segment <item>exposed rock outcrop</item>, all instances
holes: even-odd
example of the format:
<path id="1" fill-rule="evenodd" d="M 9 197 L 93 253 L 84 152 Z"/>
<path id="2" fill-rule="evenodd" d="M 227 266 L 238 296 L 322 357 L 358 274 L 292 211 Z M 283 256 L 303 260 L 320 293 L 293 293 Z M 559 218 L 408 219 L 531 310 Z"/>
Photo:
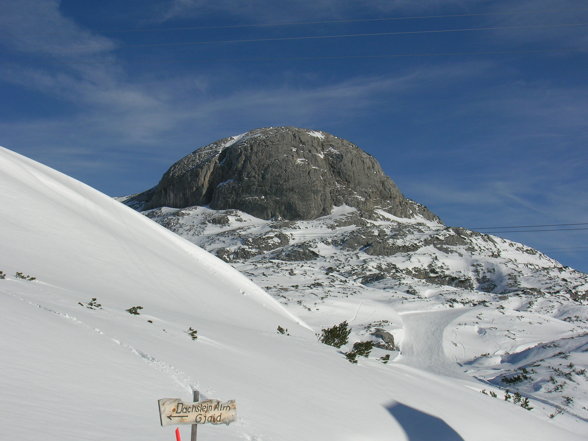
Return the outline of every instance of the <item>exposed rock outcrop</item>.
<path id="1" fill-rule="evenodd" d="M 221 140 L 197 150 L 174 164 L 164 175 L 156 187 L 130 199 L 126 203 L 136 208 L 148 209 L 164 206 L 179 208 L 198 205 L 218 209 L 235 208 L 262 219 L 279 218 L 292 220 L 313 219 L 330 213 L 333 207 L 346 205 L 364 210 L 382 209 L 393 215 L 404 218 L 419 216 L 433 220 L 439 219 L 425 207 L 404 197 L 391 179 L 385 175 L 377 161 L 352 143 L 326 133 L 290 127 L 280 127 L 254 130 L 245 134 Z"/>

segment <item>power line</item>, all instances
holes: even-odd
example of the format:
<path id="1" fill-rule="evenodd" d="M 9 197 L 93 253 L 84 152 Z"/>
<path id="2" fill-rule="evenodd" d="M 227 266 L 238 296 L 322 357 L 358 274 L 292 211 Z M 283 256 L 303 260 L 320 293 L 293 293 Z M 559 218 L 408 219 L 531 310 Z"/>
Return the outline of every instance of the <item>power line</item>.
<path id="1" fill-rule="evenodd" d="M 326 39 L 351 38 L 374 37 L 409 35 L 418 35 L 465 32 L 474 32 L 498 30 L 531 29 L 541 29 L 581 27 L 588 25 L 588 23 L 563 23 L 565 24 L 545 25 L 498 26 L 484 27 L 443 29 L 411 31 L 404 31 L 373 33 L 338 34 L 328 35 L 313 35 L 286 37 L 258 38 L 252 39 L 212 40 L 206 40 L 186 42 L 149 43 L 141 44 L 123 44 L 117 46 L 120 48 L 166 47 L 217 44 L 252 43 L 266 42 L 287 41 L 315 40 Z"/>
<path id="2" fill-rule="evenodd" d="M 162 32 L 196 30 L 231 29 L 269 27 L 277 27 L 332 24 L 364 23 L 417 20 L 429 19 L 452 18 L 481 17 L 488 16 L 504 16 L 537 14 L 550 13 L 548 14 L 563 13 L 573 13 L 582 12 L 588 10 L 587 8 L 581 8 L 572 10 L 537 10 L 498 12 L 451 14 L 436 15 L 406 16 L 363 19 L 351 19 L 329 20 L 316 21 L 264 23 L 248 24 L 205 26 L 194 26 L 159 28 L 145 28 L 123 29 L 100 30 L 97 32 L 108 33 L 125 33 L 148 32 Z"/>
<path id="3" fill-rule="evenodd" d="M 482 51 L 441 52 L 419 53 L 402 53 L 370 55 L 344 55 L 322 56 L 258 57 L 243 57 L 239 58 L 231 57 L 185 57 L 163 58 L 154 58 L 147 60 L 133 60 L 131 64 L 163 64 L 180 63 L 190 61 L 200 61 L 204 62 L 219 61 L 230 61 L 234 63 L 241 62 L 293 61 L 345 60 L 352 59 L 380 59 L 434 57 L 457 56 L 510 55 L 523 55 L 567 53 L 574 52 L 584 52 L 588 53 L 588 47 L 584 48 L 564 48 L 548 49 L 526 50 L 504 50 Z M 69 64 L 101 64 L 101 61 L 89 61 L 71 60 Z"/>
<path id="4" fill-rule="evenodd" d="M 500 226 L 486 227 L 470 228 L 473 230 L 479 231 L 485 234 L 519 233 L 549 232 L 576 231 L 588 230 L 588 227 L 581 227 L 588 224 L 588 222 L 582 222 L 580 223 L 572 223 L 550 224 L 529 225 L 509 226 Z M 580 227 L 578 228 L 568 228 L 569 227 Z M 495 231 L 487 231 L 489 230 L 497 230 Z M 565 226 L 566 228 L 560 228 Z"/>
<path id="5" fill-rule="evenodd" d="M 491 234 L 514 233 L 523 233 L 546 232 L 554 232 L 569 231 L 588 230 L 588 227 L 584 228 L 578 228 L 556 229 L 547 229 L 525 230 L 512 230 L 490 231 L 482 231 L 483 234 Z"/>
<path id="6" fill-rule="evenodd" d="M 551 252 L 558 251 L 564 251 L 583 250 L 588 250 L 588 247 L 560 247 L 556 248 L 547 248 L 542 250 Z"/>
<path id="7" fill-rule="evenodd" d="M 588 222 L 584 222 L 580 223 L 572 223 L 550 224 L 528 225 L 520 225 L 516 226 L 512 225 L 508 226 L 502 226 L 480 227 L 475 227 L 469 228 L 475 230 L 503 229 L 520 228 L 537 228 L 552 227 L 575 226 L 588 225 Z"/>

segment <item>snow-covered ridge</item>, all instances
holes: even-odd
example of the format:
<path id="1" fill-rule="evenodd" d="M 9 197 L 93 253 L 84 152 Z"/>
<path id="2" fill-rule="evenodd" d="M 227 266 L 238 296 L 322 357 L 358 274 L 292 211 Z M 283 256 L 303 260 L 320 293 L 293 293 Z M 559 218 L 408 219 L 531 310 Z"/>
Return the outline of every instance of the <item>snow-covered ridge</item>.
<path id="1" fill-rule="evenodd" d="M 262 307 L 277 311 L 294 319 L 283 307 L 238 272 L 203 250 L 116 202 L 86 185 L 3 148 L 0 160 L 0 188 L 12 198 L 8 206 L 16 204 L 23 205 L 28 215 L 25 220 L 16 221 L 22 214 L 12 211 L 3 214 L 4 221 L 19 226 L 18 230 L 10 232 L 3 244 L 4 249 L 12 258 L 10 268 L 27 267 L 45 281 L 52 283 L 53 278 L 61 279 L 72 272 L 82 274 L 93 268 L 87 276 L 97 291 L 109 291 L 103 286 L 109 282 L 102 275 L 116 272 L 119 266 L 129 260 L 137 274 L 127 273 L 135 292 L 147 288 L 153 280 L 141 280 L 144 269 L 138 264 L 149 256 L 154 259 L 148 263 L 153 267 L 163 266 L 162 255 L 168 263 L 189 256 L 200 269 L 201 274 L 215 274 L 222 279 L 236 281 L 233 293 L 245 288 L 250 294 L 247 303 L 256 298 Z M 84 246 L 94 241 L 103 244 L 102 248 L 124 249 L 125 240 L 136 240 L 143 235 L 153 237 L 152 244 L 139 244 L 139 249 L 119 254 L 119 259 L 110 259 L 103 261 L 83 252 Z M 45 235 L 46 239 L 35 244 L 38 259 L 32 264 L 18 250 L 21 244 L 31 243 L 33 235 Z M 201 278 L 184 264 L 178 266 L 177 279 L 183 274 L 190 278 L 184 282 L 203 284 Z M 66 215 L 60 217 L 47 215 L 60 209 L 64 210 Z M 167 301 L 163 296 L 154 296 L 153 301 L 159 303 Z M 149 279 L 159 279 L 158 271 L 154 270 Z M 185 287 L 166 295 L 180 295 Z M 73 254 L 81 254 L 76 261 L 70 262 Z M 134 222 L 134 228 L 128 227 L 128 222 Z M 244 297 L 226 293 L 236 297 L 235 301 Z M 236 316 L 233 323 L 239 323 Z M 45 220 L 40 226 L 39 219 Z"/>

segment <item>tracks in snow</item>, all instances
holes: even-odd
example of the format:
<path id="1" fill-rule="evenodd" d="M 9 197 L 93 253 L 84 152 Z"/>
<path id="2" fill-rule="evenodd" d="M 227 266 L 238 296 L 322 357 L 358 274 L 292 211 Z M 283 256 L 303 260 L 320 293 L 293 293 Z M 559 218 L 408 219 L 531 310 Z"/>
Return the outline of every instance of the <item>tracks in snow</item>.
<path id="1" fill-rule="evenodd" d="M 462 308 L 458 309 L 449 309 L 430 311 L 406 312 L 400 314 L 403 324 L 405 335 L 401 345 L 401 356 L 398 362 L 427 371 L 447 376 L 462 378 L 469 378 L 456 363 L 448 359 L 444 350 L 444 336 L 447 326 L 457 318 L 470 310 L 470 308 Z"/>
<path id="2" fill-rule="evenodd" d="M 151 367 L 171 378 L 174 382 L 191 394 L 193 387 L 197 385 L 197 382 L 184 372 L 170 364 L 163 361 L 150 354 L 143 351 L 108 334 L 103 330 L 92 326 L 84 322 L 78 318 L 66 312 L 61 312 L 47 306 L 34 302 L 14 293 L 7 292 L 5 293 L 24 303 L 37 308 L 45 312 L 50 313 L 58 317 L 76 325 L 81 326 L 91 332 L 106 338 L 125 349 L 138 358 L 145 362 Z"/>

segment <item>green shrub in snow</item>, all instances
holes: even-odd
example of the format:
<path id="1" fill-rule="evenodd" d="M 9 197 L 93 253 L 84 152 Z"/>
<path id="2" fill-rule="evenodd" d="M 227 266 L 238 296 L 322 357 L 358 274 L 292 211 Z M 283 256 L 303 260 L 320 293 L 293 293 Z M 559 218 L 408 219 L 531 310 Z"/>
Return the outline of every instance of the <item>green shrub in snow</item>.
<path id="1" fill-rule="evenodd" d="M 322 343 L 339 348 L 348 342 L 348 338 L 350 334 L 351 330 L 348 325 L 347 320 L 337 325 L 330 328 L 322 329 L 319 339 Z"/>
<path id="2" fill-rule="evenodd" d="M 529 403 L 529 399 L 524 397 L 521 403 L 521 407 L 529 411 L 533 409 L 533 407 L 531 407 Z"/>
<path id="3" fill-rule="evenodd" d="M 80 302 L 77 303 L 81 306 L 83 306 L 89 309 L 102 309 L 102 305 L 101 304 L 97 302 L 97 298 L 91 298 L 91 300 L 85 304 L 84 304 Z"/>
<path id="4" fill-rule="evenodd" d="M 144 308 L 141 306 L 134 306 L 127 309 L 126 310 L 126 311 L 133 315 L 139 315 L 140 313 L 139 311 Z"/>
<path id="5" fill-rule="evenodd" d="M 360 356 L 364 357 L 368 357 L 374 345 L 374 343 L 370 341 L 364 342 L 358 342 L 354 343 L 351 351 L 345 354 L 347 359 L 352 363 L 357 363 L 357 357 Z"/>
<path id="6" fill-rule="evenodd" d="M 29 275 L 27 275 L 21 272 L 16 272 L 15 277 L 18 279 L 26 280 L 29 281 L 33 281 L 37 278 Z"/>
<path id="7" fill-rule="evenodd" d="M 197 334 L 197 330 L 196 330 L 191 327 L 190 326 L 186 332 L 192 339 L 192 340 L 196 340 L 198 338 Z"/>

